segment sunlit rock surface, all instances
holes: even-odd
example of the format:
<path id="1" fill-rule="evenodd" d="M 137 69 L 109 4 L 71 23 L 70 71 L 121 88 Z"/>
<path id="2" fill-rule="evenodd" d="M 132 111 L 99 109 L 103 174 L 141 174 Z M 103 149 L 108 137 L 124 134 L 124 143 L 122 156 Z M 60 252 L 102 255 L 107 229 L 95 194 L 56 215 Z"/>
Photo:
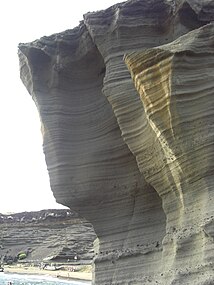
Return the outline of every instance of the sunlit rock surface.
<path id="1" fill-rule="evenodd" d="M 136 0 L 118 4 L 104 11 L 95 12 L 84 15 L 84 20 L 74 29 L 19 46 L 21 78 L 36 104 L 41 118 L 45 154 L 52 190 L 58 202 L 70 207 L 88 219 L 93 225 L 98 238 L 95 244 L 96 253 L 94 275 L 94 284 L 177 284 L 210 284 L 214 283 L 213 266 L 213 164 L 213 103 L 214 79 L 213 68 L 214 30 L 212 22 L 214 17 L 214 1 L 193 1 Z"/>
<path id="2" fill-rule="evenodd" d="M 153 133 L 150 143 L 155 145 L 158 149 L 155 156 L 150 156 L 150 163 L 146 165 L 144 151 L 138 152 L 136 156 L 140 170 L 157 191 L 162 199 L 164 211 L 167 217 L 166 235 L 163 241 L 163 253 L 162 257 L 165 262 L 163 268 L 170 268 L 176 272 L 175 279 L 177 283 L 190 284 L 196 283 L 203 284 L 205 277 L 201 275 L 206 271 L 208 275 L 206 284 L 213 284 L 213 268 L 209 267 L 214 258 L 213 229 L 213 188 L 214 184 L 213 175 L 214 164 L 213 155 L 214 150 L 213 145 L 214 134 L 213 130 L 214 86 L 214 24 L 210 24 L 187 34 L 170 44 L 141 52 L 135 52 L 126 56 L 126 61 L 144 106 L 146 116 Z M 199 272 L 195 273 L 196 267 Z"/>

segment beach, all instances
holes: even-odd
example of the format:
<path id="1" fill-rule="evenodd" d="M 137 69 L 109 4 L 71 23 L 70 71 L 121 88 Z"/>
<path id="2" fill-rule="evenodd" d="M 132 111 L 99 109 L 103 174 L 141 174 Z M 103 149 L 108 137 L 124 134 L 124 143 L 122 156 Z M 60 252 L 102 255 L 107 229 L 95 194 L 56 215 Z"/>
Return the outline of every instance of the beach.
<path id="1" fill-rule="evenodd" d="M 75 271 L 73 272 L 70 270 L 51 270 L 41 269 L 38 267 L 34 266 L 30 266 L 10 265 L 5 265 L 4 268 L 4 272 L 7 273 L 26 274 L 31 275 L 29 274 L 36 275 L 46 275 L 58 278 L 76 280 L 87 281 L 91 281 L 92 279 L 92 275 L 90 266 L 84 266 L 86 267 L 79 266 L 75 266 Z"/>

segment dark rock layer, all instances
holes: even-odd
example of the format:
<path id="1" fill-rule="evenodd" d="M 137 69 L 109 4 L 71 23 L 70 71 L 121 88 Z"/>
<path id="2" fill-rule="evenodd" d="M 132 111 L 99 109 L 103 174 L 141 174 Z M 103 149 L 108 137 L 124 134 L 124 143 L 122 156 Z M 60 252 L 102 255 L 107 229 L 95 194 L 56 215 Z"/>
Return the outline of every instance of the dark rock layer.
<path id="1" fill-rule="evenodd" d="M 213 183 L 213 70 L 213 25 L 214 1 L 184 0 L 171 1 L 157 0 L 133 0 L 112 6 L 107 10 L 86 14 L 79 26 L 74 29 L 19 46 L 21 78 L 36 104 L 41 118 L 44 141 L 44 149 L 52 190 L 58 202 L 68 206 L 87 218 L 93 225 L 97 235 L 94 280 L 94 284 L 205 284 L 212 284 L 214 280 L 213 271 Z M 125 53 L 127 66 L 124 61 Z M 129 70 L 134 81 L 134 86 Z"/>

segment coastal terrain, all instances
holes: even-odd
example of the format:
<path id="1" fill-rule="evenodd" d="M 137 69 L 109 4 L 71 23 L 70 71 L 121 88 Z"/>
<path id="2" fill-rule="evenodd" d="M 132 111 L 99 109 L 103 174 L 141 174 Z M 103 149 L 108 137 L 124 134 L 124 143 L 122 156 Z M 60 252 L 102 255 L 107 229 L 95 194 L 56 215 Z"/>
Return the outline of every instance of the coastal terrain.
<path id="1" fill-rule="evenodd" d="M 3 268 L 5 273 L 15 274 L 38 275 L 45 275 L 55 277 L 61 279 L 75 280 L 80 280 L 91 281 L 92 279 L 92 269 L 91 265 L 84 266 L 78 265 L 73 266 L 69 265 L 65 266 L 61 269 L 57 270 L 45 270 L 40 268 L 36 266 L 29 266 L 22 264 L 18 264 L 14 265 L 7 265 Z M 74 271 L 70 270 L 75 267 Z"/>
<path id="2" fill-rule="evenodd" d="M 20 73 L 22 81 L 36 105 L 40 116 L 43 138 L 43 149 L 49 174 L 51 190 L 57 202 L 68 207 L 87 219 L 92 224 L 97 236 L 94 249 L 93 284 L 100 285 L 197 285 L 214 284 L 214 100 L 214 0 L 129 0 L 115 5 L 105 10 L 86 13 L 78 27 L 38 39 L 30 43 L 21 43 L 19 47 Z M 40 250 L 44 250 L 46 257 L 60 258 L 64 255 L 67 259 L 73 258 L 72 253 L 68 254 L 66 245 L 59 250 L 58 232 L 62 235 L 61 222 L 53 231 L 53 239 L 47 241 Z M 41 254 L 34 248 L 33 252 L 29 249 L 29 257 L 35 258 Z M 89 255 L 88 247 L 82 257 Z M 29 248 L 32 237 L 34 232 L 28 239 Z M 22 236 L 21 228 L 16 230 Z M 62 233 L 67 237 L 65 228 Z M 46 234 L 41 230 L 43 238 Z M 6 238 L 10 242 L 11 236 Z"/>
<path id="3" fill-rule="evenodd" d="M 74 212 L 67 210 L 44 210 L 36 212 L 26 212 L 6 215 L 0 214 L 0 253 L 1 263 L 4 268 L 4 272 L 34 274 L 46 274 L 58 277 L 84 279 L 91 280 L 91 264 L 94 256 L 93 243 L 96 236 L 92 226 L 85 219 L 81 218 Z"/>

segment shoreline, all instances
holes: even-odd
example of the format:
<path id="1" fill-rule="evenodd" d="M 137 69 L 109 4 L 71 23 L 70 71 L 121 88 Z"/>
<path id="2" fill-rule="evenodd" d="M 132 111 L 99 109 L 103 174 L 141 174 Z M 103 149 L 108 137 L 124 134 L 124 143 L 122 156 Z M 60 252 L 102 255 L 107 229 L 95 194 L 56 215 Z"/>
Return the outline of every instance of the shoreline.
<path id="1" fill-rule="evenodd" d="M 57 279 L 79 281 L 85 282 L 89 285 L 92 280 L 92 273 L 90 272 L 83 272 L 81 271 L 71 272 L 67 270 L 53 270 L 55 271 L 41 269 L 37 267 L 26 267 L 28 266 L 22 267 L 12 265 L 8 266 L 9 265 L 5 266 L 4 267 L 4 273 L 9 274 L 18 274 L 37 275 L 44 276 L 44 275 L 53 277 Z M 75 267 L 78 269 L 78 266 Z"/>

